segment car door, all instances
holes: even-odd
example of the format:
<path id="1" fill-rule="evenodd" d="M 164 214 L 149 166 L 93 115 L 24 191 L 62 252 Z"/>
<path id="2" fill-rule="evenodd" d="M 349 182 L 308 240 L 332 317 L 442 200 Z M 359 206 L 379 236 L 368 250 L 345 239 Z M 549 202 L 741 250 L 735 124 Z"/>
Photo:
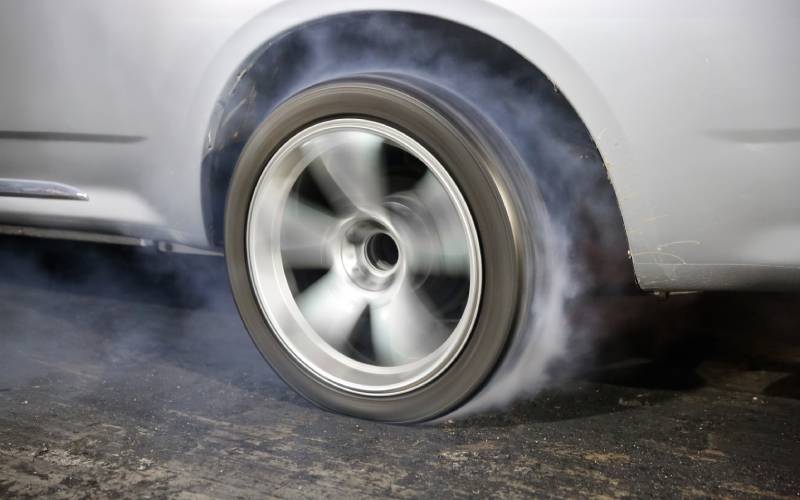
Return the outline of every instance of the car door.
<path id="1" fill-rule="evenodd" d="M 114 224 L 153 225 L 160 221 L 149 205 L 140 180 L 153 165 L 146 152 L 156 114 L 152 73 L 157 57 L 145 41 L 155 28 L 154 1 L 130 2 L 95 0 L 50 1 L 46 0 L 12 0 L 0 3 L 0 179 L 6 179 L 0 189 L 7 196 L 0 196 L 0 223 L 19 225 L 66 226 L 84 230 L 107 229 Z M 70 199 L 69 193 L 82 193 L 82 197 Z"/>

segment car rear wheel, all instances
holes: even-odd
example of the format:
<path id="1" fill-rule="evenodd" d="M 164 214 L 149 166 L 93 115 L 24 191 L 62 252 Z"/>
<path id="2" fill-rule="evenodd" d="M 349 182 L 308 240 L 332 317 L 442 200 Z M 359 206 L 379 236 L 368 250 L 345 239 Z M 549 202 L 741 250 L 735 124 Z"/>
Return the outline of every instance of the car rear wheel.
<path id="1" fill-rule="evenodd" d="M 497 365 L 510 339 L 524 323 L 533 287 L 537 254 L 535 220 L 545 215 L 526 199 L 538 198 L 531 182 L 516 182 L 523 168 L 499 132 L 480 119 L 478 112 L 433 85 L 381 75 L 367 75 L 323 83 L 300 92 L 275 109 L 253 133 L 240 156 L 229 191 L 225 217 L 226 256 L 235 300 L 249 333 L 266 359 L 286 382 L 319 406 L 359 417 L 395 422 L 425 421 L 456 408 L 479 389 Z"/>

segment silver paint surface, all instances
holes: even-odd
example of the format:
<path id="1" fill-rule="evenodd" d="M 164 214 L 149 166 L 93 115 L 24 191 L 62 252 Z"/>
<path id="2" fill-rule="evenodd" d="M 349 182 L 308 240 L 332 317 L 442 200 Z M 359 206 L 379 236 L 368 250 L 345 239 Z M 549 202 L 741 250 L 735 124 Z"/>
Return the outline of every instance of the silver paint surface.
<path id="1" fill-rule="evenodd" d="M 400 0 L 274 1 L 270 0 L 139 2 L 92 0 L 61 2 L 33 0 L 3 2 L 0 14 L 0 132 L 0 177 L 50 181 L 58 179 L 92 193 L 90 202 L 66 205 L 55 200 L 0 198 L 0 222 L 94 231 L 112 226 L 130 236 L 155 238 L 193 245 L 209 245 L 202 219 L 200 165 L 209 122 L 221 92 L 253 50 L 289 28 L 332 14 L 368 9 L 416 12 L 445 18 L 480 30 L 510 46 L 542 70 L 573 104 L 597 143 L 620 203 L 637 278 L 644 289 L 800 288 L 800 96 L 800 3 L 791 0 L 690 2 L 669 0 L 580 0 L 528 2 L 517 0 L 439 2 Z M 14 132 L 137 137 L 135 142 L 14 139 Z"/>

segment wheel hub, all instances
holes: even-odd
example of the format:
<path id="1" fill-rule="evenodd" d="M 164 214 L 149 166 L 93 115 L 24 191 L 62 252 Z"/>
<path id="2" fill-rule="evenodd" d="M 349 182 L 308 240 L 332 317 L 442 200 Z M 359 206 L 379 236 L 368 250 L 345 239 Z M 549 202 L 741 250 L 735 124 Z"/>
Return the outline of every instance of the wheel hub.
<path id="1" fill-rule="evenodd" d="M 344 269 L 353 284 L 362 289 L 370 291 L 385 291 L 402 275 L 403 267 L 401 261 L 401 253 L 397 241 L 398 237 L 392 230 L 374 219 L 363 219 L 354 221 L 344 230 L 340 248 L 341 260 Z"/>

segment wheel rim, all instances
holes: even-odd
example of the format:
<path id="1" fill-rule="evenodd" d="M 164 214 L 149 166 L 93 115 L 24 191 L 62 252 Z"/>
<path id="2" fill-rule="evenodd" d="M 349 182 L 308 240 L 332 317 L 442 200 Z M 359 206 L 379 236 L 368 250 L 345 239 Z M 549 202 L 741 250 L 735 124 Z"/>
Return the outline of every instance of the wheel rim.
<path id="1" fill-rule="evenodd" d="M 273 155 L 261 175 L 252 196 L 246 231 L 248 268 L 257 300 L 274 334 L 293 358 L 324 382 L 348 392 L 372 396 L 387 396 L 415 390 L 441 374 L 456 358 L 470 336 L 477 315 L 482 285 L 482 265 L 476 229 L 467 204 L 453 179 L 436 157 L 410 136 L 383 123 L 357 118 L 330 120 L 312 125 L 294 135 Z"/>

